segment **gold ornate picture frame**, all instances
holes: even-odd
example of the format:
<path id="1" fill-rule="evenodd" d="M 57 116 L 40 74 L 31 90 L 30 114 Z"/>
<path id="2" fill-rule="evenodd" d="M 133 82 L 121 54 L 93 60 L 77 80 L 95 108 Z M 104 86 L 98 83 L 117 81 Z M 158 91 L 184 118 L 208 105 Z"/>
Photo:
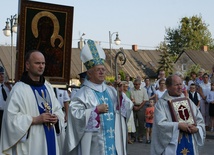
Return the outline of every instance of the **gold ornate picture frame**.
<path id="1" fill-rule="evenodd" d="M 17 47 L 16 76 L 16 82 L 20 79 L 22 74 L 25 69 L 24 58 L 26 53 L 31 50 L 38 50 L 44 54 L 46 61 L 46 67 L 44 75 L 51 83 L 58 84 L 65 84 L 69 83 L 70 77 L 70 66 L 71 60 L 72 40 L 73 18 L 73 7 L 38 2 L 23 0 L 21 0 L 19 6 L 19 21 L 18 32 Z"/>
<path id="2" fill-rule="evenodd" d="M 173 100 L 169 101 L 168 102 L 169 108 L 171 113 L 172 119 L 175 122 L 181 122 L 185 123 L 192 124 L 196 125 L 196 121 L 194 116 L 193 113 L 192 108 L 190 102 L 188 98 L 180 98 L 176 99 Z"/>

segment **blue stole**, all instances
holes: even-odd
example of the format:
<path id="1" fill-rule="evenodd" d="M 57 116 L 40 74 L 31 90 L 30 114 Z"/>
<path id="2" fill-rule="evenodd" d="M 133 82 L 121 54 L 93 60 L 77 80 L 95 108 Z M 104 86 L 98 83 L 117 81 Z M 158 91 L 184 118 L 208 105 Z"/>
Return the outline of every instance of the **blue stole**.
<path id="1" fill-rule="evenodd" d="M 100 123 L 102 131 L 102 134 L 104 141 L 105 154 L 108 155 L 117 155 L 115 144 L 115 120 L 114 105 L 107 90 L 106 90 L 102 92 L 94 91 L 95 95 L 97 99 L 100 104 L 108 104 L 108 113 L 100 114 Z"/>
<path id="2" fill-rule="evenodd" d="M 44 103 L 47 102 L 49 103 L 49 105 L 51 108 L 52 109 L 52 105 L 51 101 L 50 96 L 46 87 L 45 86 L 45 85 L 41 86 L 37 86 L 39 87 L 31 86 L 31 87 L 34 93 L 37 103 L 39 112 L 41 113 L 39 114 L 45 113 L 46 110 L 45 109 Z M 45 130 L 45 134 L 46 138 L 47 146 L 48 155 L 56 155 L 56 151 L 55 134 L 54 128 L 53 126 L 49 127 L 45 124 L 43 124 L 44 130 Z M 44 93 L 44 97 L 43 99 L 42 90 Z M 50 111 L 52 114 L 52 110 Z"/>
<path id="3" fill-rule="evenodd" d="M 180 132 L 178 142 L 177 151 L 177 155 L 194 155 L 193 143 L 192 142 L 192 135 L 189 133 L 184 132 Z"/>

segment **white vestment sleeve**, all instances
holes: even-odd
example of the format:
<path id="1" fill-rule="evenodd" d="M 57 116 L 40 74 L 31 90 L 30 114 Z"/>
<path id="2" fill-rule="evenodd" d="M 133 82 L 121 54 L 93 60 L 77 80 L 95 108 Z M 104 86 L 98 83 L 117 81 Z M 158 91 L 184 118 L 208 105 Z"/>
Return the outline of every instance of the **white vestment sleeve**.
<path id="1" fill-rule="evenodd" d="M 203 134 L 204 136 L 202 127 L 198 126 L 196 127 L 200 130 L 198 130 L 199 134 L 194 134 L 194 138 L 198 140 L 197 143 L 199 146 L 203 146 L 204 144 L 205 137 L 204 139 Z"/>
<path id="2" fill-rule="evenodd" d="M 93 94 L 88 94 L 89 92 L 85 93 L 80 96 L 77 95 L 82 91 L 80 88 L 80 92 L 75 95 L 71 100 L 70 106 L 68 112 L 68 123 L 66 131 L 65 146 L 65 154 L 76 154 L 73 152 L 77 152 L 78 150 L 77 146 L 82 138 L 84 134 L 86 127 L 86 126 L 91 115 L 91 112 L 94 110 L 95 106 L 87 107 L 87 103 L 89 103 Z M 98 105 L 96 100 L 94 98 L 93 101 L 90 101 L 91 102 L 97 105 Z"/>
<path id="3" fill-rule="evenodd" d="M 167 146 L 164 152 L 163 151 L 163 155 L 171 155 L 176 154 L 176 152 L 178 141 L 179 131 L 178 127 L 178 123 L 174 125 L 173 130 L 172 138 L 170 142 Z"/>

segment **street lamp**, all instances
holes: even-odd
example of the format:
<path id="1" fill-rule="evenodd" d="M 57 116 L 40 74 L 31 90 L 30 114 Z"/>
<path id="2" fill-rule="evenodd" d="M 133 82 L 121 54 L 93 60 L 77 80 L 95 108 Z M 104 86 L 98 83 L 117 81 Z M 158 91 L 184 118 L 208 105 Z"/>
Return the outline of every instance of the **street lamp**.
<path id="1" fill-rule="evenodd" d="M 83 36 L 87 35 L 84 33 L 80 36 L 80 38 L 79 47 L 81 51 L 84 45 Z M 81 66 L 81 74 L 83 72 L 84 68 L 83 69 L 84 66 L 82 61 Z"/>
<path id="2" fill-rule="evenodd" d="M 80 41 L 78 45 L 78 46 L 80 49 L 81 51 L 84 45 L 83 36 L 87 35 L 84 33 L 80 36 Z"/>
<path id="3" fill-rule="evenodd" d="M 114 41 L 116 45 L 118 45 L 122 42 L 121 41 L 118 36 L 119 36 L 118 33 L 119 32 L 113 32 L 112 34 L 109 30 L 109 38 L 110 52 L 110 61 L 111 59 L 110 64 L 111 70 L 111 74 L 113 74 L 112 67 L 112 58 L 113 60 L 112 55 L 112 47 L 111 46 L 112 42 L 112 38 L 113 34 L 116 34 L 116 37 Z"/>
<path id="4" fill-rule="evenodd" d="M 13 82 L 13 32 L 15 32 L 16 34 L 17 30 L 17 21 L 18 19 L 16 13 L 13 17 L 12 14 L 10 18 L 7 18 L 6 25 L 4 29 L 3 30 L 4 35 L 8 37 L 9 36 L 11 36 L 11 82 Z"/>

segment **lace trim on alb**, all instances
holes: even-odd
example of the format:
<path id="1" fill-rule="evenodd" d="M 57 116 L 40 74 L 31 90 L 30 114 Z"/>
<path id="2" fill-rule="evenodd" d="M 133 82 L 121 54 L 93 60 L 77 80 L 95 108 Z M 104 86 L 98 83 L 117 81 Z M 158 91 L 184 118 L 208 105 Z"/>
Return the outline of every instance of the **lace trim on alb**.
<path id="1" fill-rule="evenodd" d="M 89 132 L 94 131 L 98 131 L 99 129 L 100 128 L 96 127 L 98 125 L 98 121 L 96 119 L 98 115 L 95 111 L 95 108 L 91 113 L 90 117 L 88 121 L 88 123 L 86 127 L 85 131 L 91 131 Z"/>

